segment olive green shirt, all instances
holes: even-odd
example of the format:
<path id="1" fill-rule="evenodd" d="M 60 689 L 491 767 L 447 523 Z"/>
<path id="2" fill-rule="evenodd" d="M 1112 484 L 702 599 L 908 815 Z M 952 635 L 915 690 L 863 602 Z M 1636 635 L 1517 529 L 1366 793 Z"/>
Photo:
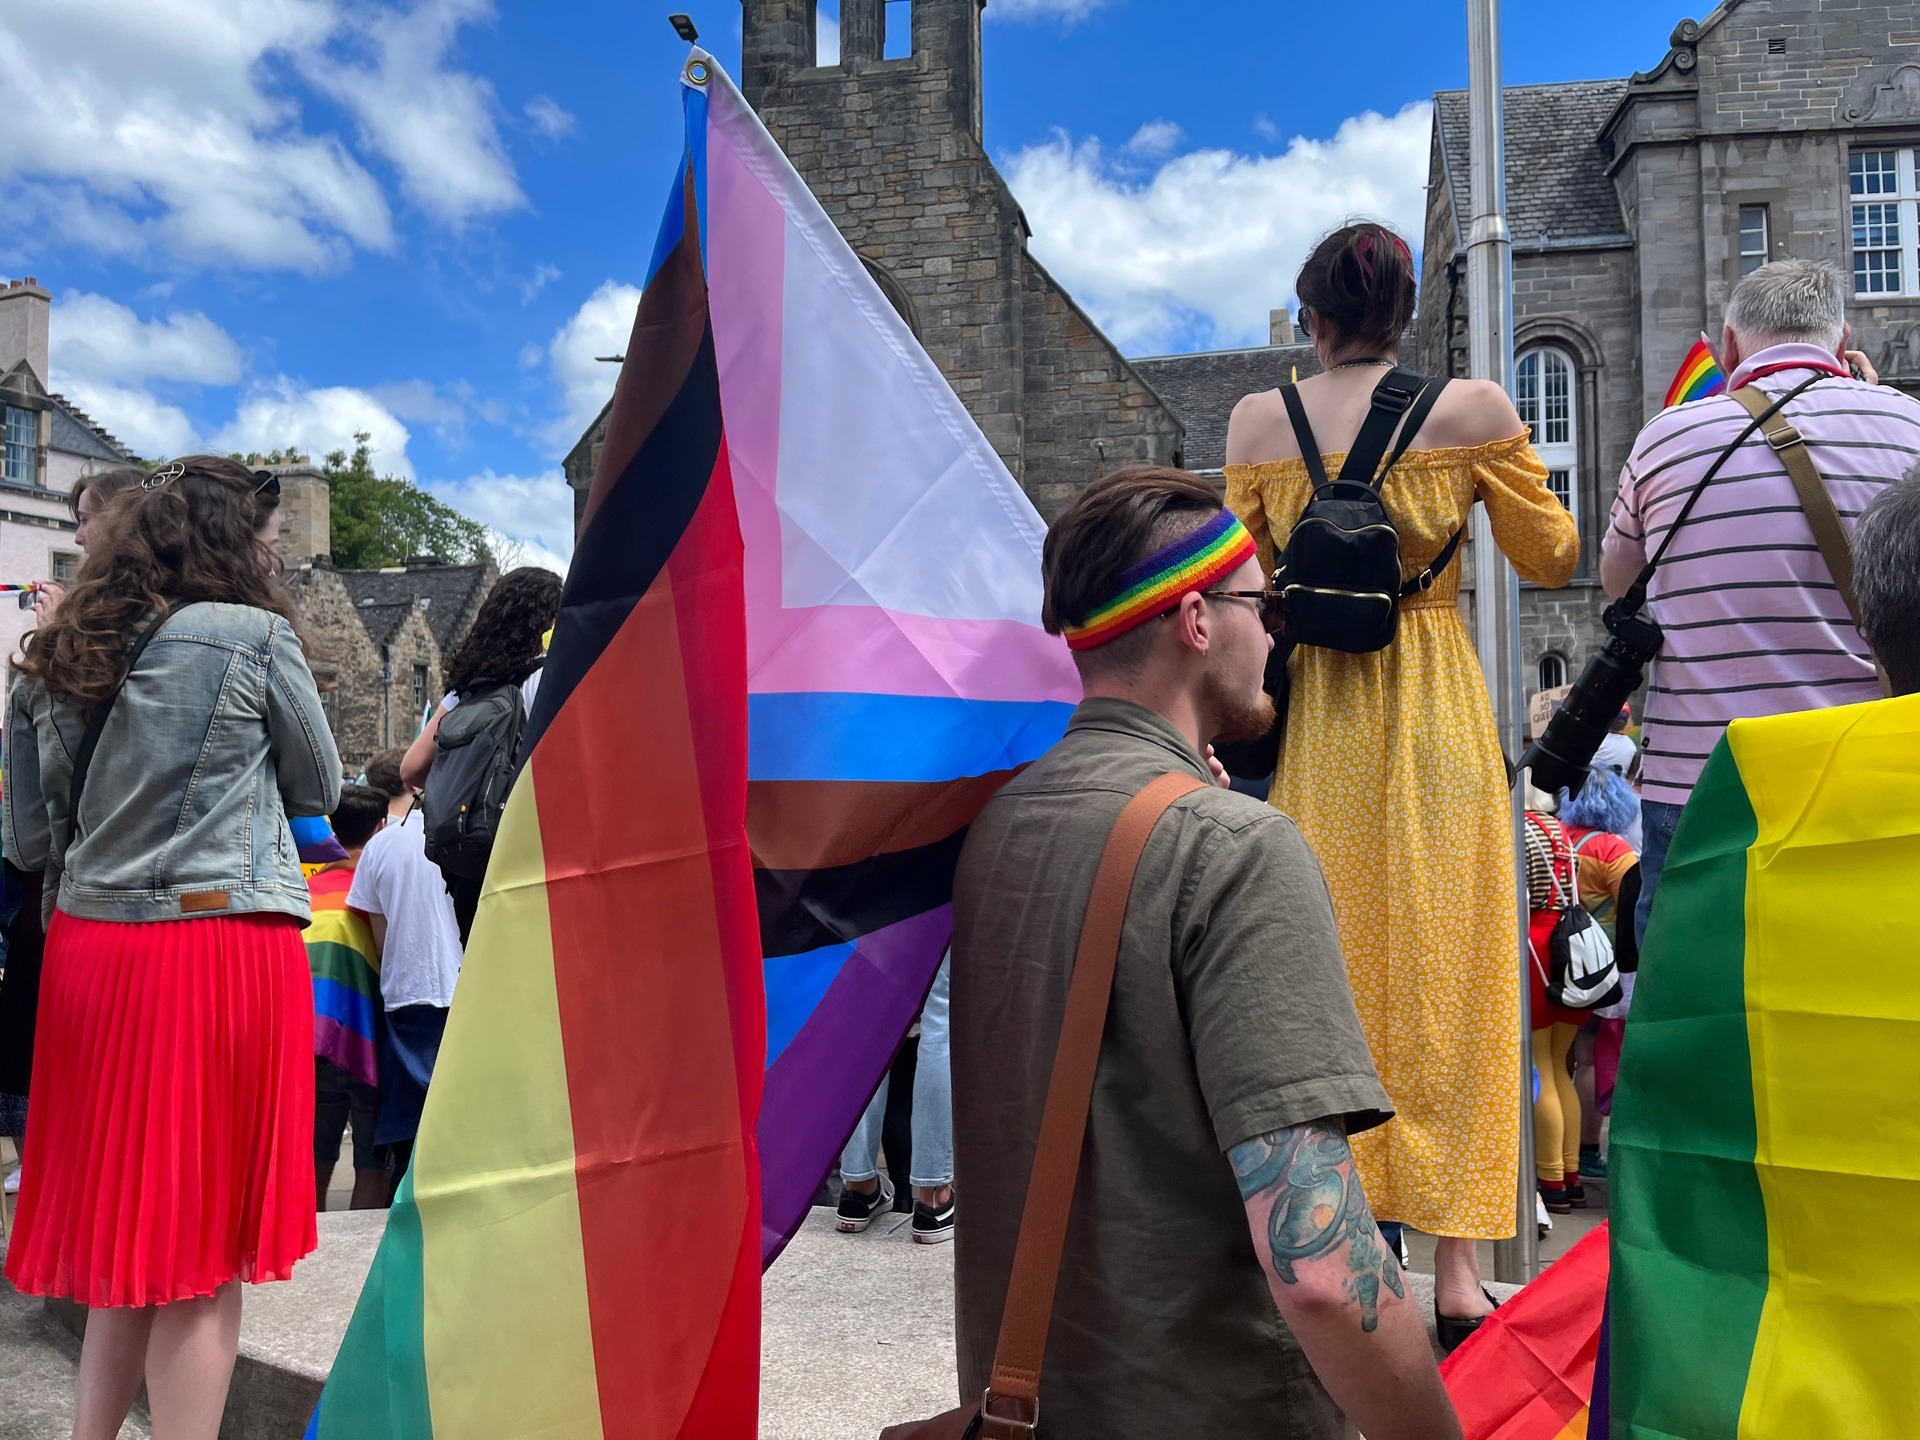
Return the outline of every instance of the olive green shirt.
<path id="1" fill-rule="evenodd" d="M 1131 892 L 1050 1333 L 1041 1393 L 1041 1432 L 1051 1440 L 1201 1437 L 1338 1437 L 1339 1416 L 1278 1315 L 1225 1151 L 1252 1136 L 1332 1116 L 1356 1131 L 1381 1123 L 1392 1113 L 1362 1036 L 1339 947 L 1329 895 L 1317 861 L 1291 821 L 1265 804 L 1211 785 L 1176 802 L 1149 839 Z M 1078 938 L 1101 854 L 1123 805 L 1157 776 L 1177 770 L 1210 780 L 1204 761 L 1166 718 L 1129 702 L 1094 698 L 1080 704 L 1063 740 L 997 794 L 971 829 L 956 871 L 952 999 L 952 1079 L 960 1221 L 956 1229 L 956 1319 L 961 1397 L 976 1400 L 986 1386 Z"/>

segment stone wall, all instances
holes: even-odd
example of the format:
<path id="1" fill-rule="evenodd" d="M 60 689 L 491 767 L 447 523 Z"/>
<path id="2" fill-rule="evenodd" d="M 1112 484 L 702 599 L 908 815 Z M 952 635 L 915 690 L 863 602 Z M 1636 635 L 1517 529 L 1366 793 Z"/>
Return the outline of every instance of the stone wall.
<path id="1" fill-rule="evenodd" d="M 288 572 L 287 583 L 300 613 L 302 633 L 309 646 L 309 661 L 324 689 L 322 698 L 343 763 L 356 769 L 382 749 L 409 744 L 419 728 L 419 713 L 414 704 L 414 666 L 425 666 L 424 700 L 437 700 L 441 694 L 441 654 L 424 612 L 414 605 L 387 631 L 388 616 L 381 617 L 386 652 L 375 642 L 338 573 L 327 564 L 309 565 Z"/>

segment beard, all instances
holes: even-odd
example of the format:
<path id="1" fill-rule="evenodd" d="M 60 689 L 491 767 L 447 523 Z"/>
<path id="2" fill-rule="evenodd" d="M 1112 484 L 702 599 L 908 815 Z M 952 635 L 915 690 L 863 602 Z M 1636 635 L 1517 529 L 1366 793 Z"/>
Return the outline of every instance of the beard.
<path id="1" fill-rule="evenodd" d="M 1209 671 L 1203 691 L 1203 699 L 1213 721 L 1213 732 L 1207 743 L 1246 743 L 1265 739 L 1277 719 L 1273 699 L 1257 684 L 1250 694 L 1239 691 L 1222 679 L 1218 670 Z"/>

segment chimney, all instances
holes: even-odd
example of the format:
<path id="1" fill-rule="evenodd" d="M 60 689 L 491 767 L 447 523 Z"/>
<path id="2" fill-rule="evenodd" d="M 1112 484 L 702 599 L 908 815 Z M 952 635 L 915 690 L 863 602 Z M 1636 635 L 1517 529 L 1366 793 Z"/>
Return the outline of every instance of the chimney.
<path id="1" fill-rule="evenodd" d="M 0 375 L 4 374 L 24 359 L 43 388 L 49 387 L 48 370 L 50 293 L 39 286 L 35 278 L 30 276 L 22 280 L 8 281 L 0 291 Z"/>
<path id="2" fill-rule="evenodd" d="M 1277 347 L 1295 344 L 1293 321 L 1289 310 L 1285 308 L 1278 308 L 1270 310 L 1270 345 Z"/>

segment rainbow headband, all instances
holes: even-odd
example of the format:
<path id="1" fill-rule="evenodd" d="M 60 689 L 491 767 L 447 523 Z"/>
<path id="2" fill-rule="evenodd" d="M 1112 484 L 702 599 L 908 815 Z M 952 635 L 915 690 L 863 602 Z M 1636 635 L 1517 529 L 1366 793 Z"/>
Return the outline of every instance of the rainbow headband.
<path id="1" fill-rule="evenodd" d="M 1089 615 L 1081 624 L 1064 628 L 1064 636 L 1072 651 L 1095 648 L 1168 610 L 1187 593 L 1206 589 L 1256 555 L 1256 542 L 1232 512 L 1224 509 L 1199 529 L 1128 569 L 1120 578 L 1118 596 Z"/>

